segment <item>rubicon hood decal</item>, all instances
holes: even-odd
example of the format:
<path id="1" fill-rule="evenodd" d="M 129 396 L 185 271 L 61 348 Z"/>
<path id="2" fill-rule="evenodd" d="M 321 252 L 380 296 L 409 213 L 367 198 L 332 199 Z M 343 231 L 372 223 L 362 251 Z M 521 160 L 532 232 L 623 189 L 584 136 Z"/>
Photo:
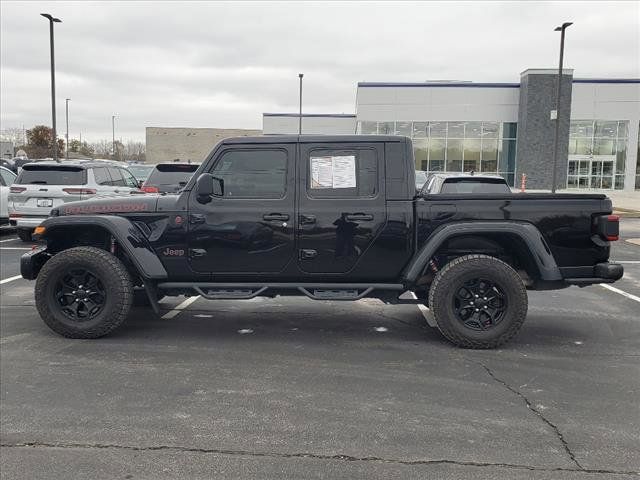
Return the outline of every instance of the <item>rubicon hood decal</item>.
<path id="1" fill-rule="evenodd" d="M 157 197 L 155 196 L 143 197 L 145 198 L 123 198 L 95 199 L 86 201 L 74 202 L 60 206 L 61 215 L 103 214 L 118 213 L 152 212 L 156 211 Z"/>

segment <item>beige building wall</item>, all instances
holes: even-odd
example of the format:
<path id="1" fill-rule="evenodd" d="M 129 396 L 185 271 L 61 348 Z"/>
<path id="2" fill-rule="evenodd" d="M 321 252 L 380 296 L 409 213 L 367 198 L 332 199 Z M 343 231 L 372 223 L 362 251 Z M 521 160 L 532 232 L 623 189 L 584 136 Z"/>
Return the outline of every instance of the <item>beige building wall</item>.
<path id="1" fill-rule="evenodd" d="M 203 128 L 178 128 L 146 127 L 146 163 L 154 164 L 164 162 L 172 162 L 178 159 L 184 162 L 190 161 L 198 163 L 202 161 L 219 141 L 225 138 L 241 136 L 253 136 L 262 135 L 262 130 Z"/>

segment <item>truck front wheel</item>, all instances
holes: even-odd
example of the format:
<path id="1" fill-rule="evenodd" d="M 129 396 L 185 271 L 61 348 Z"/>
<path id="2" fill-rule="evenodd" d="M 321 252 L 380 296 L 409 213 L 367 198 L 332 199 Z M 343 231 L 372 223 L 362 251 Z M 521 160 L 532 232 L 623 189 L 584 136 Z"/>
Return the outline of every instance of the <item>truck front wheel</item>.
<path id="1" fill-rule="evenodd" d="M 459 347 L 484 349 L 497 347 L 507 342 L 518 333 L 526 317 L 528 304 L 526 289 L 522 280 L 515 270 L 507 264 L 496 258 L 484 255 L 467 255 L 456 259 L 447 264 L 435 277 L 429 293 L 429 305 L 439 329 L 446 338 Z"/>
<path id="2" fill-rule="evenodd" d="M 66 250 L 55 255 L 44 265 L 37 278 L 35 289 L 36 305 L 42 319 L 52 330 L 68 338 L 98 338 L 110 333 L 123 323 L 131 309 L 133 287 L 129 274 L 119 259 L 107 251 L 94 247 L 77 247 Z"/>

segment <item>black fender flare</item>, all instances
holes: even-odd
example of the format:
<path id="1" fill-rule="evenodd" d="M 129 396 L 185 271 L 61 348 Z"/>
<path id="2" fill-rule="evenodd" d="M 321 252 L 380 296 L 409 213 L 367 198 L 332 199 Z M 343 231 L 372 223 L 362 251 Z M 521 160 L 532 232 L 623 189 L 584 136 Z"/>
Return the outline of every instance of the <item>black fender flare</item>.
<path id="1" fill-rule="evenodd" d="M 150 280 L 159 280 L 166 279 L 168 275 L 162 263 L 141 231 L 128 219 L 123 217 L 110 215 L 80 215 L 76 216 L 68 216 L 50 217 L 40 225 L 46 229 L 40 238 L 46 240 L 50 234 L 67 228 L 87 226 L 95 226 L 103 228 L 111 234 L 117 242 L 119 247 L 125 250 L 141 277 Z"/>
<path id="2" fill-rule="evenodd" d="M 562 280 L 562 275 L 556 263 L 552 253 L 542 235 L 536 226 L 530 223 L 520 222 L 487 221 L 479 222 L 463 222 L 443 225 L 433 232 L 426 243 L 414 256 L 403 272 L 403 280 L 405 284 L 414 284 L 422 274 L 431 258 L 446 240 L 454 236 L 473 234 L 512 234 L 523 240 L 538 268 L 542 280 L 549 281 Z"/>

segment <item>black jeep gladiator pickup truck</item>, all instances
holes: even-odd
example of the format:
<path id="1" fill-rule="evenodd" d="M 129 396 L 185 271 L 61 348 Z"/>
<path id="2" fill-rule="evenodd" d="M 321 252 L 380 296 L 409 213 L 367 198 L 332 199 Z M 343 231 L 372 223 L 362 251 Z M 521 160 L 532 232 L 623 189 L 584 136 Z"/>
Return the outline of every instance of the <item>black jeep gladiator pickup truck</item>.
<path id="1" fill-rule="evenodd" d="M 55 209 L 34 233 L 46 243 L 21 257 L 21 273 L 25 279 L 36 279 L 35 294 L 37 308 L 46 325 L 63 336 L 75 338 L 99 338 L 124 323 L 137 292 L 158 312 L 158 299 L 167 295 L 199 295 L 208 299 L 248 299 L 258 296 L 303 295 L 316 300 L 356 300 L 370 296 L 388 303 L 425 303 L 430 309 L 442 335 L 460 347 L 489 348 L 505 343 L 519 331 L 527 313 L 527 289 L 559 289 L 567 286 L 614 282 L 623 276 L 623 266 L 608 262 L 611 241 L 618 239 L 618 218 L 612 214 L 612 202 L 601 194 L 416 194 L 413 151 L 410 139 L 397 136 L 273 136 L 232 138 L 219 142 L 181 192 L 175 195 L 147 195 L 128 198 L 102 198 L 66 204 Z"/>

